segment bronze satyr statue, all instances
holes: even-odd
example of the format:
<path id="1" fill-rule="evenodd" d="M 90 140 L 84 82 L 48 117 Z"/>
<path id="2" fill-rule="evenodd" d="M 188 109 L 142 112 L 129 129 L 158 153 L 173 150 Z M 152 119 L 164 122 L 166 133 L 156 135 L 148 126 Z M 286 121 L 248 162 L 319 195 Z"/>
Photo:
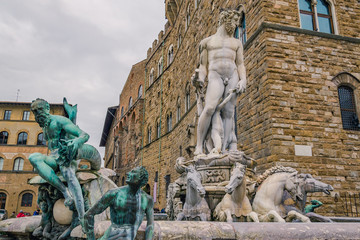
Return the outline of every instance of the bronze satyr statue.
<path id="1" fill-rule="evenodd" d="M 64 204 L 69 207 L 75 204 L 79 219 L 72 219 L 78 223 L 84 216 L 85 212 L 84 207 L 84 201 L 80 184 L 76 177 L 75 173 L 78 167 L 78 160 L 84 159 L 89 161 L 93 170 L 99 170 L 101 165 L 101 157 L 98 151 L 91 145 L 85 144 L 90 136 L 75 125 L 76 113 L 76 106 L 70 106 L 64 97 L 64 107 L 69 118 L 62 116 L 50 114 L 50 106 L 48 102 L 42 99 L 37 99 L 31 103 L 31 109 L 35 116 L 35 120 L 43 130 L 45 138 L 48 142 L 48 148 L 50 151 L 50 155 L 44 155 L 40 153 L 35 153 L 30 155 L 29 159 L 31 163 L 35 168 L 41 177 L 61 192 L 65 199 Z M 66 181 L 67 187 L 55 173 L 59 170 Z"/>
<path id="2" fill-rule="evenodd" d="M 140 226 L 144 216 L 146 213 L 147 225 L 145 235 L 145 239 L 150 240 L 153 236 L 154 223 L 153 208 L 153 201 L 151 196 L 140 189 L 147 184 L 148 178 L 148 172 L 143 166 L 132 169 L 128 174 L 126 182 L 128 185 L 119 188 L 113 189 L 104 194 L 101 199 L 86 212 L 83 225 L 88 239 L 93 240 L 95 239 L 94 228 L 94 215 L 101 213 L 109 207 L 110 209 L 111 225 L 100 239 L 106 240 L 117 239 L 122 239 L 131 240 L 135 239 L 137 231 Z"/>

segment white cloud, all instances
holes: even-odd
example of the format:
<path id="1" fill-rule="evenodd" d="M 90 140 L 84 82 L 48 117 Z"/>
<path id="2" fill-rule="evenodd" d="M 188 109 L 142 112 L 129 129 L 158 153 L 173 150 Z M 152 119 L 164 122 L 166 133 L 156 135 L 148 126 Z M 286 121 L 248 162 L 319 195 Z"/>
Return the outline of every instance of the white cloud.
<path id="1" fill-rule="evenodd" d="M 30 1 L 12 0 L 2 0 L 0 11 L 0 80 L 2 92 L 0 101 L 15 101 L 17 89 L 21 89 L 19 101 L 30 101 L 38 97 L 46 99 L 50 102 L 58 103 L 62 102 L 62 97 L 66 96 L 71 103 L 79 105 L 78 125 L 92 136 L 89 143 L 97 147 L 99 143 L 107 108 L 118 104 L 119 95 L 122 87 L 126 80 L 132 65 L 146 57 L 146 52 L 165 24 L 164 13 L 164 2 L 157 0 L 75 0 L 34 0 Z"/>

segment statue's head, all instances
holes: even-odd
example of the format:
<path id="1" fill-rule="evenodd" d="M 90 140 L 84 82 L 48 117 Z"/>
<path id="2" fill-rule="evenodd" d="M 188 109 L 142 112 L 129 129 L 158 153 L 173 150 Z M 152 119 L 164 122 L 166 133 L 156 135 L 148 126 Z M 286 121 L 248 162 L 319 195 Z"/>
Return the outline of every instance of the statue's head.
<path id="1" fill-rule="evenodd" d="M 223 24 L 225 24 L 225 28 L 227 32 L 232 36 L 234 32 L 237 25 L 238 26 L 241 17 L 241 13 L 239 11 L 235 10 L 225 9 L 220 10 L 219 25 L 220 26 Z"/>
<path id="2" fill-rule="evenodd" d="M 50 113 L 50 106 L 48 102 L 43 99 L 38 98 L 32 102 L 31 107 L 32 112 L 34 113 L 36 122 L 42 127 L 46 126 L 49 122 L 50 118 L 49 119 Z"/>
<path id="3" fill-rule="evenodd" d="M 127 176 L 126 183 L 130 185 L 139 185 L 140 188 L 146 185 L 148 181 L 148 173 L 144 166 L 140 166 L 133 169 L 129 172 L 128 171 Z"/>

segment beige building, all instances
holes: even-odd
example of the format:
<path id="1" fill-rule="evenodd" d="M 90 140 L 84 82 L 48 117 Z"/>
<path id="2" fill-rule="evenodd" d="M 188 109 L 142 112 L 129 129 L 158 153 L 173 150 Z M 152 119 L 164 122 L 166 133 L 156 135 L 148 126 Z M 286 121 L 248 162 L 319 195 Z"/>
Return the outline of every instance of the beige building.
<path id="1" fill-rule="evenodd" d="M 269 0 L 255 1 L 236 0 L 232 1 L 222 0 L 215 1 L 193 0 L 166 0 L 166 15 L 168 22 L 148 51 L 143 73 L 145 74 L 144 112 L 141 157 L 141 164 L 147 168 L 150 174 L 149 183 L 150 191 L 156 201 L 155 206 L 160 209 L 165 206 L 167 185 L 178 177 L 174 167 L 177 157 L 182 156 L 191 160 L 196 136 L 196 103 L 195 88 L 191 86 L 190 79 L 198 63 L 199 56 L 198 47 L 200 41 L 216 32 L 218 17 L 221 8 L 237 9 L 243 13 L 235 34 L 243 43 L 248 83 L 246 92 L 239 97 L 236 112 L 236 129 L 238 140 L 238 147 L 258 162 L 258 174 L 276 164 L 294 167 L 300 172 L 311 173 L 318 179 L 333 185 L 337 194 L 336 198 L 319 193 L 311 196 L 322 201 L 324 205 L 318 212 L 333 215 L 343 215 L 345 202 L 344 194 L 358 194 L 360 190 L 360 128 L 359 124 L 360 86 L 360 3 L 356 0 L 285 0 L 279 1 Z"/>
<path id="2" fill-rule="evenodd" d="M 0 209 L 7 209 L 9 217 L 14 210 L 17 214 L 20 210 L 32 214 L 38 208 L 36 203 L 38 190 L 37 187 L 27 184 L 28 180 L 37 175 L 28 159 L 31 154 L 35 152 L 39 152 L 46 155 L 48 151 L 42 130 L 36 122 L 33 114 L 30 109 L 31 103 L 19 102 L 0 102 Z M 63 104 L 51 104 L 51 109 L 49 113 L 57 115 L 64 115 Z"/>

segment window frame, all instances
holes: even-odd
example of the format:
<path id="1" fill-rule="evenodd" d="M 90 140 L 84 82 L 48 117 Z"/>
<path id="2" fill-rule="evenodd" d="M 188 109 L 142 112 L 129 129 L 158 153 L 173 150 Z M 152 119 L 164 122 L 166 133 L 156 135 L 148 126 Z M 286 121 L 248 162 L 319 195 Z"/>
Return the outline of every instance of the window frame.
<path id="1" fill-rule="evenodd" d="M 1 131 L 0 134 L 0 145 L 6 145 L 8 141 L 9 133 L 6 131 Z M 6 133 L 6 137 L 4 134 L 2 136 L 1 133 Z"/>
<path id="2" fill-rule="evenodd" d="M 5 161 L 3 157 L 0 156 L 0 171 L 2 171 L 3 170 L 4 162 Z"/>
<path id="3" fill-rule="evenodd" d="M 21 207 L 32 207 L 33 199 L 34 197 L 32 193 L 27 192 L 23 194 L 21 200 Z"/>
<path id="4" fill-rule="evenodd" d="M 26 132 L 20 132 L 18 135 L 17 141 L 17 145 L 27 145 L 28 135 L 28 133 Z M 22 136 L 26 136 L 26 138 L 24 137 Z M 22 139 L 19 138 L 21 137 Z M 25 140 L 25 144 L 24 142 Z"/>
<path id="5" fill-rule="evenodd" d="M 305 10 L 301 10 L 300 7 L 300 1 L 307 1 L 305 0 L 298 0 L 299 19 L 300 21 L 300 28 L 304 29 L 302 23 L 301 14 L 310 15 L 312 16 L 313 26 L 313 30 L 311 31 L 315 31 L 330 34 L 338 34 L 337 22 L 336 17 L 334 5 L 333 1 L 329 0 L 324 0 L 325 4 L 326 2 L 328 6 L 329 15 L 318 13 L 317 10 L 318 0 L 310 0 L 311 9 L 312 11 L 310 12 Z M 331 33 L 320 31 L 319 18 L 319 17 L 324 18 L 330 19 L 330 23 Z M 304 30 L 308 30 L 310 29 L 306 29 Z"/>
<path id="6" fill-rule="evenodd" d="M 9 110 L 6 110 L 5 109 L 4 114 L 3 120 L 11 120 L 11 112 L 13 111 Z"/>
<path id="7" fill-rule="evenodd" d="M 23 171 L 24 165 L 24 159 L 22 157 L 18 157 L 16 158 L 15 158 L 13 166 L 13 171 L 19 172 L 17 171 Z M 20 168 L 21 165 L 21 170 Z"/>
<path id="8" fill-rule="evenodd" d="M 29 121 L 30 115 L 30 111 L 26 111 L 28 110 L 24 111 L 23 110 L 23 115 L 22 120 L 25 121 Z"/>
<path id="9" fill-rule="evenodd" d="M 338 91 L 338 98 L 341 115 L 342 125 L 343 129 L 345 130 L 360 131 L 359 117 L 357 111 L 356 112 L 357 107 L 356 104 L 355 93 L 353 88 L 345 84 L 340 84 L 337 89 Z M 341 94 L 341 89 L 346 89 L 350 95 L 348 96 L 351 100 L 351 104 L 354 108 L 345 108 L 341 106 L 344 94 Z M 353 123 L 346 122 L 344 121 L 346 116 L 345 117 L 345 112 L 348 113 L 352 113 L 353 117 L 352 121 L 356 121 L 357 119 L 357 123 L 351 122 Z"/>
<path id="10" fill-rule="evenodd" d="M 37 144 L 35 145 L 40 146 L 46 146 L 46 141 L 45 136 L 43 132 L 42 132 L 38 134 L 37 137 Z M 42 140 L 41 140 L 39 138 L 41 134 L 42 136 Z M 41 141 L 40 143 L 39 140 L 40 140 Z"/>

